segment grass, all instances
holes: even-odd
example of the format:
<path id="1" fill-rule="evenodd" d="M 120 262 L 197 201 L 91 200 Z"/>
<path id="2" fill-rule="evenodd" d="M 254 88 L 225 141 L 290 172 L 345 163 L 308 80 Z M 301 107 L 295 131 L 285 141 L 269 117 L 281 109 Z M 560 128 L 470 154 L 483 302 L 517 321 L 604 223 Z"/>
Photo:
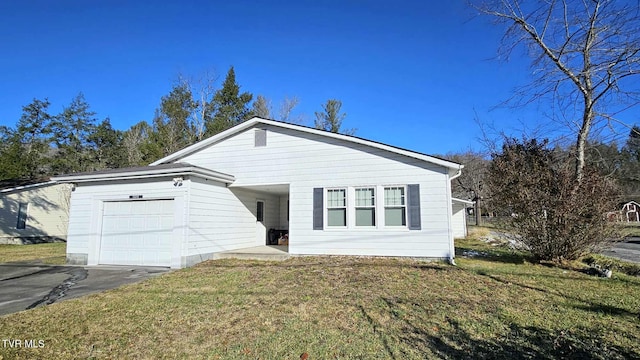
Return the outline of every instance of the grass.
<path id="1" fill-rule="evenodd" d="M 592 254 L 587 256 L 582 259 L 583 262 L 589 265 L 598 265 L 603 268 L 610 269 L 613 271 L 618 271 L 629 275 L 636 276 L 640 276 L 640 264 L 631 263 L 610 257 L 602 255 L 596 254 Z"/>
<path id="2" fill-rule="evenodd" d="M 14 245 L 0 244 L 0 263 L 13 262 L 29 262 L 38 261 L 47 264 L 64 264 L 66 260 L 66 243 L 59 242 L 57 243 L 50 243 L 23 245 Z"/>
<path id="3" fill-rule="evenodd" d="M 622 223 L 620 224 L 622 235 L 625 237 L 640 237 L 640 223 Z"/>
<path id="4" fill-rule="evenodd" d="M 640 278 L 615 273 L 611 280 L 586 275 L 578 262 L 562 268 L 532 264 L 523 254 L 470 239 L 457 242 L 458 251 L 474 251 L 478 256 L 457 258 L 458 266 L 393 259 L 344 257 L 298 257 L 282 262 L 226 260 L 212 261 L 110 291 L 6 316 L 0 319 L 1 338 L 44 340 L 44 348 L 14 349 L 0 346 L 0 358 L 106 359 L 117 358 L 157 359 L 299 359 L 301 354 L 308 353 L 310 359 L 510 359 L 515 358 L 640 359 Z"/>

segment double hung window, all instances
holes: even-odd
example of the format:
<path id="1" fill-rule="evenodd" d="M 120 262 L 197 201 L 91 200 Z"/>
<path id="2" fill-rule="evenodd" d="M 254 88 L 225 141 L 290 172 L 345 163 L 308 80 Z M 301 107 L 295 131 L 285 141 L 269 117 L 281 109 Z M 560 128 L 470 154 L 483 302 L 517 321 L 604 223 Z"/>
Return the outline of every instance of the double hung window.
<path id="1" fill-rule="evenodd" d="M 385 222 L 385 226 L 406 226 L 406 211 L 405 188 L 406 187 L 401 186 L 397 187 L 384 187 L 384 200 Z"/>
<path id="2" fill-rule="evenodd" d="M 356 226 L 376 226 L 375 201 L 375 188 L 355 188 L 355 218 Z"/>
<path id="3" fill-rule="evenodd" d="M 346 189 L 327 189 L 327 225 L 335 227 L 345 227 L 347 224 L 347 204 Z"/>

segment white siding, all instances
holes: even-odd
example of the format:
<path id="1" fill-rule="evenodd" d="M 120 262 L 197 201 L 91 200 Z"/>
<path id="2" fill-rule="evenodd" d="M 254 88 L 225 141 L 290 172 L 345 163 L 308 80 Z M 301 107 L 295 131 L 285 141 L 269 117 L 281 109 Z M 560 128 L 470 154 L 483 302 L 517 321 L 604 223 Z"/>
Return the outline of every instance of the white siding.
<path id="1" fill-rule="evenodd" d="M 71 192 L 71 184 L 54 184 L 25 189 L 0 196 L 0 238 L 39 237 L 54 237 L 67 239 L 67 232 L 69 208 L 69 199 Z M 16 229 L 19 203 L 28 203 L 27 219 L 25 229 Z"/>
<path id="2" fill-rule="evenodd" d="M 129 200 L 129 196 L 143 195 L 143 199 L 174 199 L 175 210 L 174 215 L 172 254 L 172 267 L 180 267 L 181 259 L 184 249 L 183 239 L 186 234 L 186 222 L 187 214 L 184 199 L 189 184 L 186 180 L 182 186 L 176 187 L 170 178 L 157 178 L 152 181 L 138 180 L 84 184 L 80 183 L 72 194 L 67 249 L 67 254 L 76 256 L 80 254 L 87 254 L 89 265 L 97 265 L 99 258 L 100 240 L 101 236 L 103 203 L 107 201 Z"/>
<path id="3" fill-rule="evenodd" d="M 467 236 L 466 219 L 466 215 L 465 206 L 462 204 L 454 202 L 452 206 L 453 206 L 452 224 L 453 230 L 453 234 L 454 238 L 463 238 Z"/>
<path id="4" fill-rule="evenodd" d="M 267 229 L 277 227 L 279 200 L 277 196 L 249 191 L 242 189 L 229 189 L 223 184 L 193 178 L 191 182 L 189 201 L 189 236 L 187 256 L 199 255 L 231 250 L 259 245 L 265 245 L 266 240 L 259 243 L 256 234 L 256 201 L 262 199 L 265 203 L 265 219 L 264 223 Z"/>
<path id="5" fill-rule="evenodd" d="M 254 147 L 254 131 L 249 129 L 199 151 L 180 160 L 199 166 L 234 175 L 237 179 L 232 186 L 271 184 L 290 184 L 290 241 L 289 252 L 293 254 L 328 254 L 436 257 L 451 257 L 450 209 L 451 199 L 448 190 L 448 172 L 444 167 L 393 153 L 353 143 L 261 124 L 267 131 L 267 147 Z M 320 187 L 397 185 L 420 184 L 422 230 L 406 230 L 376 229 L 312 230 L 312 200 L 313 188 Z"/>

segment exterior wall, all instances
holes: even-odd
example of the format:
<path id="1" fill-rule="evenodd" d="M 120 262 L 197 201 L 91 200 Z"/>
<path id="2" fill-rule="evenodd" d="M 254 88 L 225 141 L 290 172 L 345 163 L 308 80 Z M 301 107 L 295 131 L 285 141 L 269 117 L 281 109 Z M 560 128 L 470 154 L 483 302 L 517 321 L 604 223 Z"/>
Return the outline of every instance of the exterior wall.
<path id="1" fill-rule="evenodd" d="M 142 195 L 144 200 L 163 199 L 174 199 L 175 208 L 174 219 L 174 235 L 175 243 L 172 248 L 172 268 L 182 267 L 183 255 L 186 251 L 183 240 L 187 232 L 187 208 L 184 204 L 190 181 L 185 181 L 182 186 L 174 186 L 172 178 L 158 178 L 151 180 L 132 180 L 112 182 L 104 182 L 87 184 L 79 183 L 72 193 L 67 246 L 67 263 L 97 265 L 99 258 L 103 205 L 104 201 L 123 201 L 130 200 L 129 196 L 135 196 Z"/>
<path id="2" fill-rule="evenodd" d="M 213 258 L 214 253 L 266 244 L 266 235 L 262 242 L 258 237 L 256 219 L 257 213 L 256 201 L 262 199 L 265 203 L 265 225 L 266 229 L 277 227 L 279 219 L 279 197 L 273 195 L 240 189 L 230 189 L 222 184 L 192 177 L 190 184 L 189 195 L 189 205 L 188 239 L 186 253 L 187 258 L 183 265 L 188 266 L 204 260 Z"/>
<path id="3" fill-rule="evenodd" d="M 180 160 L 195 165 L 234 175 L 237 179 L 231 186 L 236 187 L 270 184 L 290 184 L 290 214 L 289 231 L 290 235 L 289 252 L 294 254 L 382 255 L 445 258 L 452 257 L 452 236 L 450 229 L 451 196 L 448 190 L 448 169 L 420 160 L 346 141 L 261 124 L 260 128 L 267 129 L 267 145 L 263 147 L 254 147 L 254 129 L 249 129 L 199 151 Z M 313 188 L 398 185 L 416 184 L 420 184 L 421 230 L 391 229 L 380 226 L 374 229 L 336 229 L 312 230 Z M 383 201 L 379 193 L 377 201 Z"/>
<path id="4" fill-rule="evenodd" d="M 279 225 L 278 229 L 288 229 L 289 227 L 289 218 L 288 220 L 289 213 L 288 204 L 289 200 L 289 196 L 287 195 L 285 196 L 280 196 L 280 207 L 279 211 L 280 217 Z"/>
<path id="5" fill-rule="evenodd" d="M 67 236 L 69 205 L 69 200 L 71 192 L 71 184 L 54 184 L 25 189 L 2 195 L 0 199 L 0 243 L 15 243 L 48 241 L 58 239 L 65 240 Z M 16 229 L 19 203 L 28 203 L 27 218 L 25 229 Z"/>
<path id="6" fill-rule="evenodd" d="M 453 212 L 452 218 L 452 222 L 453 234 L 454 238 L 463 238 L 467 236 L 466 215 L 466 210 L 464 205 L 459 203 L 454 202 L 452 206 Z"/>

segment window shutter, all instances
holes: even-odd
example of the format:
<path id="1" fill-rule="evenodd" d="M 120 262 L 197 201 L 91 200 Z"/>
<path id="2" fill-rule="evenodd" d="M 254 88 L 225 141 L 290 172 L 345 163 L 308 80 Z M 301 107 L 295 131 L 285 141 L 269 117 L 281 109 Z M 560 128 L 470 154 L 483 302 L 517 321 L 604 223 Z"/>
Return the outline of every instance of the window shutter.
<path id="1" fill-rule="evenodd" d="M 323 188 L 314 188 L 313 191 L 313 230 L 323 230 Z"/>
<path id="2" fill-rule="evenodd" d="M 407 186 L 408 208 L 408 225 L 410 230 L 421 230 L 420 195 L 419 184 L 413 184 Z"/>

